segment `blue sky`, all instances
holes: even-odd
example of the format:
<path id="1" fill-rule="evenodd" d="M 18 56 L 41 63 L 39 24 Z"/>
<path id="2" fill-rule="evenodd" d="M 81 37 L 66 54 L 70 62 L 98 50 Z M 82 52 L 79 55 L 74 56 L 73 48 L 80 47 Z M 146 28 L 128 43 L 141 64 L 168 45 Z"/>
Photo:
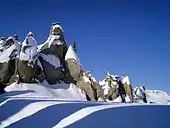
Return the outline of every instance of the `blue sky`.
<path id="1" fill-rule="evenodd" d="M 91 70 L 96 79 L 100 80 L 104 78 L 106 73 L 106 68 L 112 73 L 130 76 L 133 86 L 137 84 L 141 84 L 151 89 L 161 89 L 170 92 L 170 32 L 170 2 L 165 0 L 155 1 L 157 0 L 122 0 L 118 1 L 110 0 L 102 0 L 98 1 L 82 0 L 81 1 L 75 0 L 43 0 L 39 1 L 31 0 L 27 1 L 16 0 L 14 1 L 7 0 L 1 1 L 0 8 L 0 36 L 9 36 L 15 33 L 19 35 L 21 40 L 23 40 L 28 31 L 32 30 L 36 37 L 37 43 L 43 43 L 47 38 L 51 24 L 51 23 L 56 21 L 60 22 L 65 32 L 65 37 L 68 43 L 71 44 L 75 41 L 77 42 L 78 52 L 82 64 L 87 70 Z"/>

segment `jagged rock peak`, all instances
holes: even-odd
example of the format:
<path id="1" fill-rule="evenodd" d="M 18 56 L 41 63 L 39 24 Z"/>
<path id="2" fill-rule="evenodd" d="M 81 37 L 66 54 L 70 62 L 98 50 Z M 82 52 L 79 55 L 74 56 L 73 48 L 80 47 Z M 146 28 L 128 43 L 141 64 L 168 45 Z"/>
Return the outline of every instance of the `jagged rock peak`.
<path id="1" fill-rule="evenodd" d="M 27 37 L 34 37 L 34 35 L 32 31 L 30 31 L 29 33 L 28 31 Z"/>

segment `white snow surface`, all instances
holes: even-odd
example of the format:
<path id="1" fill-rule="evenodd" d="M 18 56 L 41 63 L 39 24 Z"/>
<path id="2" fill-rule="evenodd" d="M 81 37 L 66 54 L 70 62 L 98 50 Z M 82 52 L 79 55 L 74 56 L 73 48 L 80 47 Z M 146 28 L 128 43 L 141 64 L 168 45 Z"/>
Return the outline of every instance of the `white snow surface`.
<path id="1" fill-rule="evenodd" d="M 13 44 L 13 45 L 6 49 L 3 49 L 5 50 L 1 53 L 0 51 L 0 63 L 4 63 L 9 61 L 11 59 L 9 57 L 11 54 L 16 48 L 16 44 Z"/>
<path id="2" fill-rule="evenodd" d="M 170 95 L 167 95 L 169 94 L 165 92 L 160 90 L 146 90 L 146 94 L 147 100 L 151 101 L 149 102 L 160 103 L 170 103 Z"/>
<path id="3" fill-rule="evenodd" d="M 9 86 L 6 87 L 5 90 L 7 92 L 6 96 L 9 97 L 24 97 L 29 98 L 34 97 L 41 98 L 53 99 L 76 100 L 82 101 L 86 100 L 85 97 L 84 93 L 73 84 L 61 84 L 49 85 L 45 82 L 41 84 L 29 84 L 25 83 L 19 84 L 14 83 Z M 15 93 L 16 90 L 18 93 L 17 95 L 11 96 L 11 93 Z M 24 92 L 26 93 L 23 93 Z"/>
<path id="4" fill-rule="evenodd" d="M 30 37 L 25 37 L 27 38 L 23 41 L 21 50 L 20 54 L 19 59 L 22 60 L 32 62 L 30 61 L 35 62 L 36 59 L 32 58 L 37 55 L 37 43 L 35 39 L 33 37 L 29 36 Z M 25 46 L 31 46 L 27 48 L 26 47 L 25 54 L 22 50 Z"/>
<path id="5" fill-rule="evenodd" d="M 124 76 L 126 77 L 122 77 L 122 82 L 123 84 L 126 83 L 129 85 L 130 85 L 130 80 L 128 76 Z"/>
<path id="6" fill-rule="evenodd" d="M 78 56 L 71 45 L 70 45 L 68 49 L 66 54 L 65 59 L 66 60 L 70 58 L 75 59 L 80 65 L 80 61 L 78 57 Z"/>
<path id="7" fill-rule="evenodd" d="M 149 104 L 139 103 L 138 104 L 134 103 L 117 103 L 121 101 L 121 98 L 119 97 L 113 102 L 106 103 L 102 102 L 88 102 L 84 99 L 84 95 L 75 85 L 71 84 L 63 84 L 49 85 L 45 82 L 41 84 L 28 84 L 24 83 L 22 84 L 18 84 L 14 83 L 4 89 L 8 92 L 0 96 L 0 127 L 4 128 L 8 127 L 15 128 L 22 127 L 26 128 L 30 128 L 30 123 L 32 127 L 51 128 L 55 128 L 76 127 L 86 128 L 90 126 L 101 128 L 105 127 L 130 128 L 142 128 L 147 127 L 162 128 L 169 128 L 170 126 L 169 118 L 170 110 L 170 104 L 160 103 Z M 168 96 L 168 94 L 164 92 L 148 90 L 148 93 L 163 97 L 164 96 Z M 126 119 L 123 124 L 121 119 Z"/>

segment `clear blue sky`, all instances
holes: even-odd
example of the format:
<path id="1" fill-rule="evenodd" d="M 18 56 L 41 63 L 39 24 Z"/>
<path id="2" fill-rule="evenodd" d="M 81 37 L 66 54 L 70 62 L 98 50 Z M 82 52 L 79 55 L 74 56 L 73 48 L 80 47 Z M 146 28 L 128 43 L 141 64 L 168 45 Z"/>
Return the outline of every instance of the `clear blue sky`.
<path id="1" fill-rule="evenodd" d="M 133 87 L 137 84 L 142 84 L 151 89 L 161 89 L 170 92 L 170 14 L 170 2 L 163 0 L 158 1 L 154 0 L 98 0 L 79 0 L 36 0 L 21 0 L 17 0 L 13 1 L 9 0 L 5 0 L 0 2 L 0 36 L 9 36 L 15 33 L 19 35 L 21 40 L 23 40 L 28 31 L 32 30 L 36 37 L 37 42 L 41 43 L 45 41 L 49 33 L 49 30 L 52 22 L 57 21 L 61 22 L 64 30 L 66 39 L 70 45 L 73 41 L 77 41 L 78 53 L 82 64 L 87 70 L 91 70 L 96 79 L 100 80 L 104 78 L 106 73 L 106 67 L 112 73 L 124 75 L 129 75 L 132 81 Z"/>

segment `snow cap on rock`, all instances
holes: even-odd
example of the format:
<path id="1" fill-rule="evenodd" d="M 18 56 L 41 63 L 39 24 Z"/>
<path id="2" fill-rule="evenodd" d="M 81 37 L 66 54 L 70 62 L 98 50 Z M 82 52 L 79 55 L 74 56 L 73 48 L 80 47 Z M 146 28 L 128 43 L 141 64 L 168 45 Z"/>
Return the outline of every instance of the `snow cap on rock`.
<path id="1" fill-rule="evenodd" d="M 108 70 L 107 73 L 106 78 L 112 78 L 115 82 L 117 80 L 115 75 L 111 75 Z"/>
<path id="2" fill-rule="evenodd" d="M 122 82 L 123 84 L 128 83 L 126 84 L 130 85 L 130 80 L 128 76 L 126 76 L 122 78 Z"/>
<path id="3" fill-rule="evenodd" d="M 71 45 L 70 45 L 68 49 L 66 54 L 65 59 L 66 60 L 70 58 L 75 59 L 79 64 L 80 62 L 80 61 L 76 53 Z"/>
<path id="4" fill-rule="evenodd" d="M 16 41 L 20 40 L 19 39 L 18 35 L 14 34 L 13 36 L 15 40 Z"/>
<path id="5" fill-rule="evenodd" d="M 0 37 L 0 40 L 5 40 L 5 37 Z"/>
<path id="6" fill-rule="evenodd" d="M 15 42 L 15 41 L 14 37 L 10 36 L 11 37 L 8 37 L 4 45 L 9 46 L 13 45 Z"/>
<path id="7" fill-rule="evenodd" d="M 34 35 L 32 31 L 30 31 L 27 35 L 27 37 L 34 37 Z"/>
<path id="8" fill-rule="evenodd" d="M 1 37 L 0 40 L 0 47 L 2 47 L 6 42 L 4 37 Z"/>
<path id="9" fill-rule="evenodd" d="M 53 29 L 57 28 L 61 29 L 62 32 L 64 32 L 60 24 L 60 22 L 55 22 L 53 23 L 52 24 L 52 29 L 55 30 Z"/>
<path id="10" fill-rule="evenodd" d="M 34 34 L 31 32 L 30 31 L 27 35 L 27 36 L 23 42 L 23 44 L 22 42 L 23 46 L 37 46 L 37 43 L 35 39 L 34 38 Z"/>
<path id="11" fill-rule="evenodd" d="M 6 41 L 8 41 L 12 39 L 13 41 L 14 39 L 15 38 L 11 36 L 9 37 L 8 37 Z"/>

